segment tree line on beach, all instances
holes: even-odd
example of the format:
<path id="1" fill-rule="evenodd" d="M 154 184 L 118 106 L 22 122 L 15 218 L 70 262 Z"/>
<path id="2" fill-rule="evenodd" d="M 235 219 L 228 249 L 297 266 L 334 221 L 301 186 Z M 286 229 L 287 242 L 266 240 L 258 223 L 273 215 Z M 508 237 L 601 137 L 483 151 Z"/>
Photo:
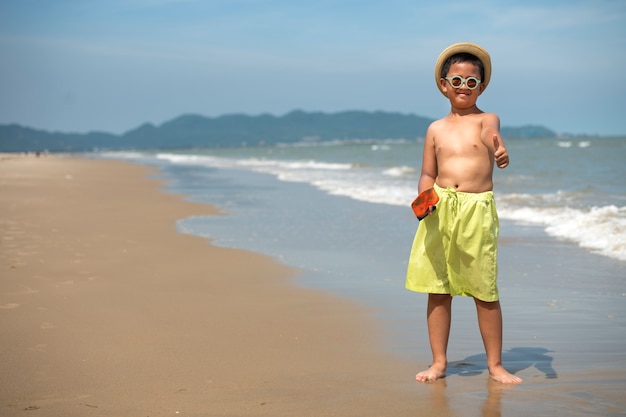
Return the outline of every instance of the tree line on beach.
<path id="1" fill-rule="evenodd" d="M 73 133 L 53 132 L 35 129 L 15 124 L 0 125 L 0 152 L 85 152 L 97 150 L 137 150 L 182 149 L 248 146 L 252 147 L 313 141 L 350 140 L 374 140 L 397 139 L 415 140 L 424 137 L 427 127 L 433 120 L 422 116 L 390 112 L 345 111 L 336 113 L 308 112 L 297 110 L 281 116 L 265 114 L 254 116 L 239 114 L 225 115 L 213 118 L 199 115 L 183 115 L 157 126 L 147 123 L 120 135 L 103 132 Z M 528 125 L 520 127 L 502 127 L 501 132 L 504 138 L 555 138 L 558 134 L 542 126 Z"/>

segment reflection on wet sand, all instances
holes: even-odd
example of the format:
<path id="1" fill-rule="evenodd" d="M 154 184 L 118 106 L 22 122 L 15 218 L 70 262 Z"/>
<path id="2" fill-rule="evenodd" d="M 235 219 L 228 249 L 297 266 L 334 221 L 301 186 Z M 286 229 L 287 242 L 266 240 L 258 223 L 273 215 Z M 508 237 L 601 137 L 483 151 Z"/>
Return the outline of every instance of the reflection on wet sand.
<path id="1" fill-rule="evenodd" d="M 456 407 L 450 402 L 449 397 L 455 395 L 448 392 L 448 385 L 445 378 L 436 381 L 432 383 L 426 384 L 430 392 L 430 408 L 436 411 L 437 417 L 455 417 L 460 415 L 463 410 L 458 408 L 458 401 L 455 401 Z M 501 417 L 501 402 L 503 390 L 514 389 L 516 385 L 503 384 L 490 379 L 485 380 L 485 388 L 486 396 L 480 409 L 482 417 Z"/>

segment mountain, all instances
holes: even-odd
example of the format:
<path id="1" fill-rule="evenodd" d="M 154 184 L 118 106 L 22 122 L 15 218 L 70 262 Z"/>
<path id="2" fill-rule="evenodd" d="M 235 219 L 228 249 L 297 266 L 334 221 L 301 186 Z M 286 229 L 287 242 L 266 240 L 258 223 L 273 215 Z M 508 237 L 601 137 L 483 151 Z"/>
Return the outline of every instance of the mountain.
<path id="1" fill-rule="evenodd" d="M 297 110 L 282 116 L 265 115 L 254 116 L 235 114 L 213 118 L 196 115 L 183 115 L 158 126 L 146 123 L 121 135 L 99 132 L 90 132 L 85 134 L 53 132 L 38 130 L 14 124 L 0 126 L 0 152 L 74 152 L 91 151 L 95 149 L 118 150 L 176 149 L 224 147 L 257 146 L 306 141 L 317 141 L 363 139 L 414 139 L 424 136 L 431 119 L 415 115 L 387 112 L 346 111 L 337 113 L 307 112 Z M 556 133 L 542 126 L 525 126 L 521 127 L 502 127 L 503 137 L 556 137 Z"/>

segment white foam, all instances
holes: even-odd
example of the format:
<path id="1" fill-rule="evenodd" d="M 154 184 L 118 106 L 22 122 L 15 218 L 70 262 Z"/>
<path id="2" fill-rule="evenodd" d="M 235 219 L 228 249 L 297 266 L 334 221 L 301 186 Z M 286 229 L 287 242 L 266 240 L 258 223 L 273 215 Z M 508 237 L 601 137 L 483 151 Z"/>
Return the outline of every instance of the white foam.
<path id="1" fill-rule="evenodd" d="M 385 175 L 392 177 L 404 177 L 408 175 L 414 174 L 416 171 L 413 167 L 405 166 L 399 166 L 397 167 L 392 167 L 385 170 L 383 170 L 382 174 Z"/>
<path id="2" fill-rule="evenodd" d="M 271 172 L 282 169 L 289 170 L 347 170 L 352 168 L 352 164 L 331 163 L 309 160 L 287 161 L 266 159 L 251 158 L 247 159 L 237 160 L 236 165 L 242 167 L 249 167 L 255 169 L 262 169 Z"/>
<path id="3" fill-rule="evenodd" d="M 140 159 L 145 157 L 146 155 L 140 152 L 126 151 L 103 151 L 98 153 L 99 156 L 104 158 L 127 159 Z"/>
<path id="4" fill-rule="evenodd" d="M 560 207 L 512 207 L 502 203 L 498 208 L 500 217 L 518 222 L 543 226 L 548 234 L 557 238 L 574 242 L 580 246 L 600 254 L 622 260 L 626 260 L 626 207 L 619 207 L 612 205 L 600 207 L 582 208 Z"/>

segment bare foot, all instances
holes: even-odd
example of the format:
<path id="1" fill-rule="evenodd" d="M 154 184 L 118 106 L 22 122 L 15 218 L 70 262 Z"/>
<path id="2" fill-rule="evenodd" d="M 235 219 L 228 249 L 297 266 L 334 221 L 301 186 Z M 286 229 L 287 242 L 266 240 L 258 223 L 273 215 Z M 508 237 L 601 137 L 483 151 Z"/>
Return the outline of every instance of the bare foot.
<path id="1" fill-rule="evenodd" d="M 444 366 L 442 367 L 434 365 L 431 365 L 428 369 L 418 373 L 416 376 L 416 381 L 421 382 L 433 382 L 437 380 L 446 376 L 446 367 Z"/>
<path id="2" fill-rule="evenodd" d="M 490 369 L 489 373 L 491 378 L 496 381 L 501 383 L 508 384 L 518 384 L 523 382 L 522 379 L 510 373 L 502 366 L 498 366 L 493 369 Z"/>

